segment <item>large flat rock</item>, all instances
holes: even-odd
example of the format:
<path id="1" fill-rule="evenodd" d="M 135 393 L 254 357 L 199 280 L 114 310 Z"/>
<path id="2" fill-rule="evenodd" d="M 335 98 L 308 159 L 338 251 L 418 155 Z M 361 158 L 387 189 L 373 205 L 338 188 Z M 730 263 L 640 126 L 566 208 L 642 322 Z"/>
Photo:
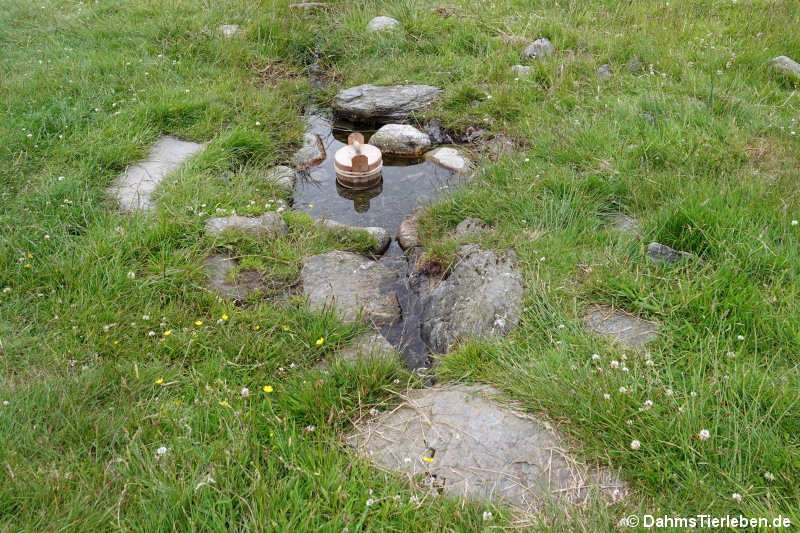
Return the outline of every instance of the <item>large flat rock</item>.
<path id="1" fill-rule="evenodd" d="M 337 94 L 332 105 L 335 114 L 350 120 L 365 122 L 388 122 L 402 120 L 406 118 L 412 113 L 428 106 L 440 95 L 441 89 L 437 87 L 425 85 L 404 85 L 380 86 L 367 84 L 346 89 Z"/>
<path id="2" fill-rule="evenodd" d="M 451 496 L 474 500 L 492 500 L 535 513 L 546 501 L 554 499 L 562 503 L 581 503 L 593 488 L 612 499 L 622 498 L 626 490 L 623 484 L 610 470 L 580 464 L 569 452 L 569 447 L 560 434 L 546 422 L 500 404 L 492 399 L 498 392 L 486 386 L 448 385 L 443 387 L 410 391 L 402 406 L 356 426 L 355 432 L 348 437 L 347 443 L 380 467 L 417 477 L 420 482 Z"/>
<path id="3" fill-rule="evenodd" d="M 381 262 L 371 260 L 353 253 L 341 251 L 333 251 L 311 257 L 305 260 L 301 273 L 303 292 L 313 309 L 321 310 L 328 306 L 333 306 L 345 322 L 355 321 L 361 313 L 363 317 L 376 323 L 388 323 L 400 318 L 400 308 L 395 291 L 400 272 Z"/>
<path id="4" fill-rule="evenodd" d="M 432 288 L 423 300 L 423 311 L 421 319 L 421 337 L 434 352 L 446 353 L 461 340 L 473 337 L 502 336 L 508 334 L 518 322 L 522 309 L 523 279 L 518 267 L 515 254 L 510 250 L 500 254 L 487 250 L 482 250 L 476 245 L 469 245 L 459 248 L 459 259 L 450 276 Z"/>
<path id="5" fill-rule="evenodd" d="M 131 165 L 115 180 L 109 189 L 109 193 L 118 203 L 120 209 L 126 212 L 132 212 L 142 210 L 151 210 L 154 206 L 151 200 L 152 195 L 162 180 L 180 167 L 182 163 L 202 149 L 203 145 L 191 142 L 183 141 L 170 136 L 163 136 L 152 147 L 146 159 Z"/>
<path id="6" fill-rule="evenodd" d="M 629 348 L 637 348 L 657 338 L 658 334 L 658 328 L 657 324 L 639 318 L 619 310 L 603 306 L 596 306 L 589 308 L 583 318 L 587 328 L 593 332 L 610 338 Z"/>

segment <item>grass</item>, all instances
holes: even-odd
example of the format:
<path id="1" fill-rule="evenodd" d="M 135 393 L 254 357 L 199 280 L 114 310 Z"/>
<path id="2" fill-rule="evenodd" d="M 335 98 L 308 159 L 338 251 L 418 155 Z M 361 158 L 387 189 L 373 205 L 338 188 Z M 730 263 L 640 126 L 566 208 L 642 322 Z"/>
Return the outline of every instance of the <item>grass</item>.
<path id="1" fill-rule="evenodd" d="M 455 0 L 448 18 L 433 1 L 333 2 L 328 10 L 290 11 L 287 0 L 259 2 L 95 2 L 6 0 L 0 11 L 0 278 L 0 400 L 0 530 L 266 530 L 471 531 L 494 527 L 608 531 L 626 514 L 785 516 L 800 525 L 800 335 L 800 225 L 798 106 L 797 84 L 772 74 L 767 63 L 778 54 L 800 59 L 800 4 L 765 0 L 656 2 L 498 0 L 479 3 Z M 479 216 L 496 228 L 478 239 L 486 248 L 515 248 L 527 283 L 522 323 L 506 341 L 468 343 L 440 361 L 438 379 L 493 383 L 528 409 L 557 421 L 582 457 L 618 468 L 633 491 L 627 502 L 607 508 L 599 502 L 569 513 L 553 507 L 532 523 L 499 506 L 425 497 L 400 478 L 372 468 L 340 445 L 351 420 L 375 406 L 389 407 L 414 379 L 396 365 L 333 366 L 326 376 L 313 365 L 362 332 L 361 325 L 343 325 L 332 312 L 311 313 L 300 299 L 257 300 L 238 308 L 203 291 L 202 258 L 217 249 L 248 257 L 246 265 L 283 284 L 295 283 L 305 255 L 336 249 L 368 250 L 368 239 L 319 229 L 303 214 L 286 214 L 290 236 L 266 242 L 234 234 L 211 240 L 202 231 L 204 219 L 218 212 L 259 213 L 286 195 L 260 179 L 270 166 L 287 162 L 301 139 L 305 106 L 326 103 L 341 88 L 363 83 L 400 83 L 405 81 L 443 86 L 444 98 L 425 113 L 458 131 L 472 126 L 526 141 L 520 151 L 482 164 L 478 179 L 425 213 L 426 245 L 439 258 L 453 257 L 457 244 L 448 232 L 466 216 Z M 161 186 L 154 214 L 129 216 L 116 212 L 104 189 L 163 133 L 207 144 L 205 151 Z M 578 317 L 596 302 L 616 306 L 660 323 L 662 336 L 644 352 L 627 351 L 585 332 Z M 527 43 L 542 35 L 551 39 L 557 52 L 522 80 L 509 73 Z M 697 254 L 702 260 L 674 268 L 648 264 L 643 245 L 653 240 Z M 379 13 L 400 19 L 401 32 L 368 35 L 364 24 Z M 641 221 L 642 240 L 609 229 L 618 212 Z M 316 95 L 303 72 L 316 61 L 332 85 Z M 226 40 L 214 29 L 220 24 L 240 24 L 242 33 Z M 594 71 L 608 62 L 615 77 L 600 84 Z M 611 371 L 610 360 L 624 361 L 630 372 Z"/>

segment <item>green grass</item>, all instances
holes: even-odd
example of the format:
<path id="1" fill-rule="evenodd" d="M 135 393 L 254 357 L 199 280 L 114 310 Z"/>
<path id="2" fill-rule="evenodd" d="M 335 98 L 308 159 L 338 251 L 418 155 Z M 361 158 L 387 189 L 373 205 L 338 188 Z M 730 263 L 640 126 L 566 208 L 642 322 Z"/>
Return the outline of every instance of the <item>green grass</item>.
<path id="1" fill-rule="evenodd" d="M 257 2 L 4 0 L 0 13 L 0 291 L 0 347 L 0 483 L 0 530 L 171 530 L 472 531 L 492 527 L 609 531 L 626 514 L 785 516 L 800 525 L 800 225 L 799 159 L 800 103 L 796 85 L 769 72 L 768 61 L 781 54 L 800 60 L 800 3 L 745 0 L 619 2 L 607 0 L 448 2 L 456 14 L 444 19 L 432 9 L 442 4 L 407 0 L 332 3 L 330 10 L 290 11 L 287 0 Z M 478 179 L 425 213 L 426 246 L 445 262 L 458 245 L 448 232 L 465 216 L 479 216 L 496 228 L 478 239 L 486 248 L 515 248 L 526 279 L 525 307 L 520 325 L 506 341 L 467 344 L 440 362 L 438 378 L 493 383 L 529 410 L 557 421 L 583 458 L 616 467 L 632 489 L 629 501 L 608 508 L 598 502 L 571 513 L 549 508 L 535 524 L 491 503 L 466 503 L 416 493 L 403 479 L 372 468 L 340 444 L 353 419 L 376 405 L 390 406 L 413 379 L 397 365 L 335 366 L 322 375 L 314 364 L 361 333 L 362 325 L 344 326 L 333 313 L 312 313 L 298 298 L 264 299 L 234 307 L 203 290 L 202 258 L 214 251 L 231 251 L 278 284 L 295 284 L 305 255 L 336 249 L 366 251 L 372 243 L 360 236 L 317 229 L 304 214 L 286 214 L 290 236 L 266 242 L 235 235 L 212 239 L 203 234 L 203 220 L 221 210 L 254 215 L 286 195 L 260 179 L 269 166 L 287 162 L 302 137 L 304 107 L 327 102 L 341 88 L 363 83 L 406 82 L 444 86 L 443 99 L 425 113 L 460 131 L 471 125 L 525 141 L 519 152 L 482 164 Z M 164 133 L 207 144 L 204 152 L 160 187 L 155 212 L 141 217 L 118 214 L 104 192 L 111 181 Z M 579 314 L 594 302 L 614 305 L 661 323 L 662 336 L 643 353 L 629 352 L 583 331 Z M 510 72 L 527 43 L 541 35 L 553 41 L 557 53 L 519 81 Z M 693 252 L 703 260 L 675 268 L 651 265 L 643 249 L 652 240 Z M 609 229 L 616 213 L 632 214 L 642 222 L 642 240 Z M 379 13 L 400 19 L 404 31 L 369 35 L 364 24 Z M 303 71 L 317 60 L 333 84 L 315 95 Z M 220 24 L 240 24 L 242 34 L 224 40 L 215 29 Z M 615 78 L 600 84 L 594 71 L 610 63 Z M 608 363 L 624 356 L 629 373 L 612 371 Z M 283 76 L 259 77 L 267 64 Z"/>

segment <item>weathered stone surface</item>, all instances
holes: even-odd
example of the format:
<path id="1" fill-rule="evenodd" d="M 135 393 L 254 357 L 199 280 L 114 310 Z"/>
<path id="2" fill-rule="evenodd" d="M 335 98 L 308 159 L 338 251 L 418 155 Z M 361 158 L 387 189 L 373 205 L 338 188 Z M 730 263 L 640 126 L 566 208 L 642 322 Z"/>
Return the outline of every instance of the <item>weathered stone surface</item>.
<path id="1" fill-rule="evenodd" d="M 182 163 L 202 149 L 203 145 L 191 142 L 182 141 L 170 136 L 160 138 L 154 145 L 145 160 L 131 165 L 114 182 L 109 189 L 109 193 L 118 203 L 121 210 L 128 212 L 140 210 L 151 210 L 154 206 L 151 201 L 152 194 L 164 178 L 179 168 Z"/>
<path id="2" fill-rule="evenodd" d="M 365 334 L 355 339 L 353 343 L 338 351 L 335 355 L 335 359 L 347 362 L 356 362 L 360 360 L 381 359 L 399 360 L 399 353 L 389 343 L 383 335 L 376 333 L 374 334 Z"/>
<path id="3" fill-rule="evenodd" d="M 522 308 L 523 280 L 517 264 L 515 253 L 509 250 L 499 256 L 492 251 L 482 250 L 475 244 L 459 248 L 459 259 L 450 276 L 431 289 L 424 298 L 421 322 L 421 337 L 434 352 L 446 353 L 461 340 L 471 337 L 504 336 L 518 323 Z"/>
<path id="4" fill-rule="evenodd" d="M 597 76 L 600 81 L 606 81 L 612 78 L 613 74 L 611 70 L 610 65 L 605 64 L 600 66 L 597 70 Z"/>
<path id="5" fill-rule="evenodd" d="M 378 254 L 384 253 L 391 243 L 391 238 L 386 230 L 380 227 L 359 227 L 343 224 L 330 219 L 321 219 L 318 223 L 322 226 L 329 229 L 336 229 L 357 230 L 364 231 L 370 235 L 376 242 L 376 244 L 372 251 L 373 253 Z"/>
<path id="6" fill-rule="evenodd" d="M 449 147 L 440 147 L 426 153 L 424 158 L 448 169 L 461 174 L 469 172 L 472 167 L 470 160 L 463 156 L 459 150 Z"/>
<path id="7" fill-rule="evenodd" d="M 326 159 L 326 151 L 323 143 L 319 135 L 309 133 L 305 133 L 302 147 L 297 151 L 293 157 L 293 163 L 297 169 L 306 169 L 311 168 L 320 164 Z"/>
<path id="8" fill-rule="evenodd" d="M 480 501 L 489 500 L 514 506 L 528 512 L 536 512 L 551 500 L 560 503 L 581 503 L 594 488 L 611 500 L 623 499 L 626 492 L 624 484 L 609 470 L 580 464 L 570 455 L 568 443 L 550 424 L 531 415 L 499 404 L 494 398 L 499 393 L 489 386 L 448 385 L 444 387 L 410 390 L 404 404 L 371 420 L 356 425 L 355 431 L 347 439 L 347 443 L 380 467 L 401 472 L 413 477 L 423 476 L 423 483 L 450 496 Z"/>
<path id="9" fill-rule="evenodd" d="M 234 258 L 220 254 L 214 254 L 206 259 L 204 264 L 208 279 L 208 286 L 223 297 L 232 298 L 236 300 L 244 300 L 251 293 L 262 288 L 263 280 L 261 274 L 253 270 L 245 270 L 239 271 L 234 279 L 229 278 L 230 272 L 235 269 L 238 263 Z"/>
<path id="10" fill-rule="evenodd" d="M 380 149 L 382 153 L 387 154 L 405 156 L 414 156 L 419 155 L 427 150 L 431 147 L 431 140 L 427 135 L 411 125 L 397 124 L 386 124 L 374 133 L 368 143 Z"/>
<path id="11" fill-rule="evenodd" d="M 638 56 L 633 56 L 627 63 L 627 67 L 629 71 L 633 74 L 638 74 L 645 70 L 646 66 Z"/>
<path id="12" fill-rule="evenodd" d="M 419 234 L 419 215 L 421 214 L 422 210 L 418 208 L 404 218 L 399 227 L 396 238 L 400 247 L 404 250 L 415 247 L 420 246 Z"/>
<path id="13" fill-rule="evenodd" d="M 218 30 L 222 33 L 224 37 L 231 37 L 238 33 L 241 28 L 237 25 L 224 24 L 219 26 L 218 25 Z"/>
<path id="14" fill-rule="evenodd" d="M 393 18 L 386 16 L 379 16 L 370 20 L 366 27 L 369 32 L 375 32 L 394 29 L 400 27 L 400 22 Z"/>
<path id="15" fill-rule="evenodd" d="M 399 85 L 389 86 L 361 85 L 341 91 L 335 97 L 332 108 L 336 114 L 345 118 L 356 121 L 400 121 L 406 118 L 413 112 L 423 109 L 429 105 L 438 97 L 442 90 L 440 88 L 426 85 Z"/>
<path id="16" fill-rule="evenodd" d="M 772 68 L 777 72 L 788 77 L 798 80 L 800 80 L 800 64 L 786 56 L 780 56 L 773 59 L 771 63 Z"/>
<path id="17" fill-rule="evenodd" d="M 511 67 L 511 73 L 519 77 L 529 77 L 532 71 L 533 70 L 531 66 L 521 65 L 518 64 Z"/>
<path id="18" fill-rule="evenodd" d="M 236 215 L 207 219 L 205 226 L 205 231 L 211 235 L 219 235 L 228 230 L 237 230 L 257 236 L 280 236 L 288 234 L 288 225 L 280 214 L 272 211 L 258 217 L 247 217 Z"/>
<path id="19" fill-rule="evenodd" d="M 296 180 L 296 174 L 294 169 L 286 166 L 276 166 L 266 172 L 265 181 L 273 184 L 287 191 L 291 192 L 294 188 Z"/>
<path id="20" fill-rule="evenodd" d="M 618 310 L 602 306 L 596 306 L 589 309 L 583 318 L 588 329 L 598 334 L 610 337 L 624 346 L 630 348 L 635 348 L 643 345 L 658 337 L 658 327 L 655 323 L 643 320 Z"/>
<path id="21" fill-rule="evenodd" d="M 640 227 L 640 222 L 636 219 L 630 216 L 623 214 L 619 214 L 612 219 L 612 228 L 617 231 L 630 234 L 638 234 Z"/>
<path id="22" fill-rule="evenodd" d="M 488 230 L 489 226 L 481 219 L 473 217 L 468 217 L 461 221 L 456 227 L 454 232 L 456 236 L 463 236 L 472 233 L 476 233 Z"/>
<path id="23" fill-rule="evenodd" d="M 651 242 L 647 248 L 647 255 L 652 262 L 656 264 L 675 264 L 695 257 L 690 253 L 673 249 L 665 245 L 655 242 Z"/>
<path id="24" fill-rule="evenodd" d="M 342 319 L 348 322 L 355 321 L 361 312 L 364 317 L 377 323 L 390 322 L 400 317 L 400 309 L 395 293 L 395 285 L 400 273 L 386 265 L 349 252 L 333 251 L 323 254 L 313 256 L 304 261 L 301 277 L 303 292 L 312 308 L 319 310 L 332 305 L 339 313 Z"/>
<path id="25" fill-rule="evenodd" d="M 539 60 L 545 58 L 553 53 L 553 46 L 549 40 L 545 38 L 540 38 L 527 47 L 524 52 L 527 57 L 535 60 Z"/>
<path id="26" fill-rule="evenodd" d="M 429 137 L 433 144 L 445 144 L 452 143 L 453 140 L 439 119 L 433 118 L 426 123 L 424 127 L 425 132 Z"/>

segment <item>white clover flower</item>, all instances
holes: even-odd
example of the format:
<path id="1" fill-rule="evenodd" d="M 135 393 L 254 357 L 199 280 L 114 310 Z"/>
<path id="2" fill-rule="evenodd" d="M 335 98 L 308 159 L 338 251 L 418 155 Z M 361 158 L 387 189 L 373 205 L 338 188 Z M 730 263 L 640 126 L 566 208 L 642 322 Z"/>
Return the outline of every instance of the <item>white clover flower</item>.
<path id="1" fill-rule="evenodd" d="M 792 220 L 791 223 L 792 226 L 797 226 L 798 224 L 798 220 Z"/>
<path id="2" fill-rule="evenodd" d="M 12 290 L 11 287 L 7 287 L 9 286 L 5 287 L 4 287 L 2 291 L 3 293 L 7 293 L 11 291 Z"/>
<path id="3" fill-rule="evenodd" d="M 616 360 L 612 360 L 610 363 L 610 367 L 613 368 L 619 368 L 620 363 Z"/>
<path id="4" fill-rule="evenodd" d="M 641 446 L 641 444 L 639 440 L 634 439 L 630 444 L 631 449 L 635 450 L 639 450 Z"/>
<path id="5" fill-rule="evenodd" d="M 690 394 L 691 397 L 697 397 L 697 392 L 693 391 L 691 391 Z"/>
<path id="6" fill-rule="evenodd" d="M 622 369 L 623 372 L 629 372 L 629 370 L 627 366 L 623 366 Z"/>
<path id="7" fill-rule="evenodd" d="M 604 393 L 603 395 L 604 399 L 609 400 L 611 399 L 611 395 L 608 393 Z"/>
<path id="8" fill-rule="evenodd" d="M 154 337 L 156 335 L 155 331 L 152 331 L 152 330 L 148 332 L 148 336 L 150 337 Z"/>
<path id="9" fill-rule="evenodd" d="M 493 514 L 489 511 L 484 511 L 482 517 L 484 522 L 485 521 L 491 521 L 493 518 Z"/>
<path id="10" fill-rule="evenodd" d="M 665 390 L 665 394 L 668 396 L 673 396 L 674 393 L 673 390 L 668 388 L 668 389 Z"/>
<path id="11" fill-rule="evenodd" d="M 773 481 L 776 479 L 774 474 L 773 474 L 770 472 L 766 472 L 763 474 L 765 479 L 769 481 Z"/>
<path id="12" fill-rule="evenodd" d="M 162 446 L 156 450 L 156 454 L 159 458 L 164 456 L 167 452 L 168 451 L 166 447 Z"/>
<path id="13" fill-rule="evenodd" d="M 244 386 L 241 390 L 241 396 L 244 398 L 248 397 L 250 393 L 249 389 L 245 387 Z"/>
<path id="14" fill-rule="evenodd" d="M 742 502 L 742 498 L 741 494 L 737 493 L 733 493 L 732 495 L 732 499 L 738 502 Z"/>
<path id="15" fill-rule="evenodd" d="M 624 394 L 628 392 L 628 390 L 625 386 L 621 386 L 619 389 L 619 392 Z"/>
<path id="16" fill-rule="evenodd" d="M 370 498 L 371 499 L 367 499 L 366 502 L 365 501 L 367 507 L 368 507 L 372 506 L 375 502 L 374 499 Z"/>
<path id="17" fill-rule="evenodd" d="M 646 409 L 650 409 L 652 408 L 654 404 L 653 401 L 648 399 L 644 403 L 644 408 Z"/>
<path id="18" fill-rule="evenodd" d="M 592 360 L 599 360 L 601 358 L 599 354 L 595 353 L 593 354 L 592 355 Z"/>
<path id="19" fill-rule="evenodd" d="M 150 316 L 148 315 L 143 315 L 142 318 L 142 320 L 146 320 L 144 321 L 150 320 Z"/>
<path id="20" fill-rule="evenodd" d="M 4 400 L 2 403 L 3 406 L 7 406 L 11 403 L 7 400 Z"/>
<path id="21" fill-rule="evenodd" d="M 127 274 L 127 277 L 132 280 L 136 278 L 136 276 L 135 272 L 131 271 L 130 270 Z"/>
<path id="22" fill-rule="evenodd" d="M 707 429 L 703 429 L 699 432 L 698 437 L 699 439 L 704 441 L 709 439 L 710 437 L 710 433 Z"/>
<path id="23" fill-rule="evenodd" d="M 743 341 L 744 340 L 744 336 L 742 335 L 738 335 L 737 338 L 739 341 Z"/>

